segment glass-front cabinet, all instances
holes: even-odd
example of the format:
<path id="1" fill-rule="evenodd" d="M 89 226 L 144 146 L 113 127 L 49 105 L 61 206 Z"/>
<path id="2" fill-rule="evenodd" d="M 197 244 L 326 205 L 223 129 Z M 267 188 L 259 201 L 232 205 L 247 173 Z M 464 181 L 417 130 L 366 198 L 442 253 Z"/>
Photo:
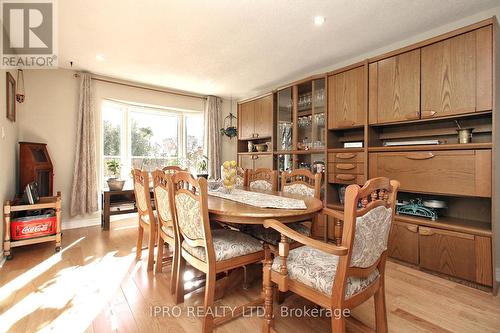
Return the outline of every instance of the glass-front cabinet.
<path id="1" fill-rule="evenodd" d="M 293 104 L 293 91 L 292 87 L 288 87 L 278 91 L 277 96 L 278 101 L 277 114 L 277 138 L 276 145 L 278 151 L 288 151 L 293 149 Z"/>
<path id="2" fill-rule="evenodd" d="M 297 116 L 297 150 L 321 150 L 325 148 L 325 78 L 318 79 L 307 81 L 298 85 Z"/>

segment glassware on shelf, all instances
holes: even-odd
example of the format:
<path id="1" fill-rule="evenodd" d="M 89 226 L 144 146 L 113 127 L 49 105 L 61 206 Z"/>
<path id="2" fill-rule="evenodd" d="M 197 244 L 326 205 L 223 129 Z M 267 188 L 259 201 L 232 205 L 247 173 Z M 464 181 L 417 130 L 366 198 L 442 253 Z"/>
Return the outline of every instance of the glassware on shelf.
<path id="1" fill-rule="evenodd" d="M 291 150 L 292 144 L 292 123 L 290 122 L 280 122 L 278 126 L 279 135 L 280 141 L 279 139 L 280 150 Z"/>

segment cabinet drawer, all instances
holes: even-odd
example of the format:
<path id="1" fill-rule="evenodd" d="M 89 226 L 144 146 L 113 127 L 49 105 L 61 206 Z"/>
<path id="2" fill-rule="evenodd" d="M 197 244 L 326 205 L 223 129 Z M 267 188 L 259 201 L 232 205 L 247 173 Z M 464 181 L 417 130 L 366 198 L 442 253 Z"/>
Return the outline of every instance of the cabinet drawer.
<path id="1" fill-rule="evenodd" d="M 417 225 L 398 222 L 394 222 L 390 234 L 388 244 L 388 255 L 393 258 L 413 264 L 418 265 L 419 261 L 419 242 L 418 227 Z"/>
<path id="2" fill-rule="evenodd" d="M 344 162 L 350 163 L 357 162 L 364 163 L 364 153 L 362 152 L 339 152 L 335 153 L 328 153 L 328 162 L 331 163 L 331 162 L 346 163 Z"/>
<path id="3" fill-rule="evenodd" d="M 465 195 L 485 197 L 491 197 L 491 150 L 456 150 L 452 151 L 427 151 L 370 153 L 369 178 L 380 177 L 386 177 L 400 181 L 402 191 L 426 192 L 440 194 Z"/>
<path id="4" fill-rule="evenodd" d="M 330 183 L 347 184 L 358 184 L 363 185 L 366 181 L 366 176 L 362 174 L 360 175 L 344 173 L 330 173 L 329 171 L 328 176 L 328 182 Z"/>
<path id="5" fill-rule="evenodd" d="M 364 174 L 364 164 L 362 163 L 356 163 L 346 162 L 344 163 L 329 163 L 328 166 L 328 171 L 329 173 L 333 173 L 340 174 L 338 173 L 351 174 Z"/>

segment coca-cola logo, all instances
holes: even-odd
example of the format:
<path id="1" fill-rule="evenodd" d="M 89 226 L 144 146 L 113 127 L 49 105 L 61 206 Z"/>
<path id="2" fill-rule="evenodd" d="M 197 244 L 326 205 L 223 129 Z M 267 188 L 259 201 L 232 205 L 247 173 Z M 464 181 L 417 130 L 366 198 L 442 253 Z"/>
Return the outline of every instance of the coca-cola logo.
<path id="1" fill-rule="evenodd" d="M 36 233 L 40 232 L 44 232 L 48 230 L 49 228 L 49 224 L 37 224 L 39 225 L 34 225 L 22 227 L 21 234 L 25 235 L 26 234 Z"/>

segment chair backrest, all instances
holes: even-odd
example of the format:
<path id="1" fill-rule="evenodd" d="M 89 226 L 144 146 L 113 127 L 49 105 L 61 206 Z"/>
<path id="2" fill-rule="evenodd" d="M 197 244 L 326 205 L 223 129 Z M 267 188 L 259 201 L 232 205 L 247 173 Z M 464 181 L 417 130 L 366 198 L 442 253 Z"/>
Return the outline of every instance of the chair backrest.
<path id="1" fill-rule="evenodd" d="M 278 175 L 277 171 L 267 168 L 259 168 L 255 170 L 249 169 L 245 170 L 245 186 L 249 187 L 251 190 L 272 191 L 277 191 L 278 183 Z"/>
<path id="2" fill-rule="evenodd" d="M 397 194 L 400 185 L 398 181 L 382 177 L 368 180 L 363 187 L 356 185 L 351 185 L 347 187 L 345 195 L 344 216 L 344 223 L 342 243 L 348 250 L 347 256 L 340 257 L 334 287 L 334 294 L 339 291 L 343 283 L 345 287 L 346 278 L 351 276 L 365 278 L 369 276 L 377 268 L 382 275 L 385 268 L 385 262 L 388 239 L 394 217 Z M 335 283 L 340 284 L 335 287 Z"/>
<path id="3" fill-rule="evenodd" d="M 215 259 L 215 255 L 212 243 L 208 210 L 208 201 L 207 180 L 203 178 L 194 179 L 190 173 L 186 172 L 177 172 L 171 176 L 169 184 L 174 220 L 174 226 L 177 240 L 181 245 L 183 240 L 191 247 L 204 247 L 207 255 L 207 262 Z"/>
<path id="4" fill-rule="evenodd" d="M 151 206 L 149 182 L 150 181 L 149 174 L 147 171 L 139 169 L 133 169 L 132 172 L 133 174 L 134 190 L 136 205 L 138 211 L 139 217 L 145 222 L 151 223 L 151 221 L 155 222 L 152 206 Z"/>
<path id="5" fill-rule="evenodd" d="M 283 193 L 296 194 L 305 196 L 314 197 L 320 199 L 321 178 L 322 176 L 320 173 L 314 174 L 310 171 L 306 169 L 296 169 L 289 172 L 283 172 L 282 177 L 281 189 Z"/>
<path id="6" fill-rule="evenodd" d="M 167 166 L 162 168 L 162 171 L 167 172 L 173 172 L 184 171 L 188 171 L 185 169 L 180 168 L 182 167 L 176 166 Z"/>
<path id="7" fill-rule="evenodd" d="M 152 174 L 153 179 L 155 206 L 158 213 L 157 216 L 159 223 L 160 227 L 173 227 L 172 206 L 174 205 L 170 202 L 169 189 L 169 179 L 171 175 L 177 172 L 182 171 L 182 169 L 176 166 L 167 166 L 161 170 L 157 169 Z"/>

